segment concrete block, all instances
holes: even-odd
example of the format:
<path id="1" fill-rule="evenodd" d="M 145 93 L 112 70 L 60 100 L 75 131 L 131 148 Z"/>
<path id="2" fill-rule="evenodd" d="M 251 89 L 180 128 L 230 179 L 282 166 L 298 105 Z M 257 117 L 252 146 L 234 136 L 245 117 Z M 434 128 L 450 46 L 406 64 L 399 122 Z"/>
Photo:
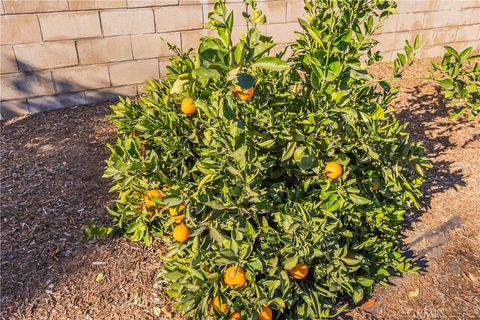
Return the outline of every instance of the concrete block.
<path id="1" fill-rule="evenodd" d="M 69 0 L 69 5 L 71 10 L 86 10 L 99 9 L 122 8 L 126 8 L 126 0 Z"/>
<path id="2" fill-rule="evenodd" d="M 456 36 L 456 41 L 458 42 L 462 41 L 479 40 L 480 28 L 480 24 L 476 24 L 478 25 L 472 25 L 459 27 Z"/>
<path id="3" fill-rule="evenodd" d="M 0 49 L 0 74 L 17 72 L 18 70 L 15 55 L 12 46 L 1 46 Z"/>
<path id="4" fill-rule="evenodd" d="M 395 32 L 396 30 L 397 23 L 398 19 L 398 15 L 391 15 L 384 21 L 383 25 L 378 31 L 378 33 L 386 33 Z"/>
<path id="5" fill-rule="evenodd" d="M 461 11 L 435 11 L 433 12 L 426 12 L 425 14 L 424 27 L 425 29 L 445 27 L 449 26 L 453 26 L 457 24 L 457 21 L 462 20 L 462 15 Z"/>
<path id="6" fill-rule="evenodd" d="M 0 76 L 0 95 L 1 100 L 12 100 L 25 98 L 44 95 L 49 95 L 54 93 L 54 89 L 50 70 L 41 72 L 36 72 L 5 74 Z"/>
<path id="7" fill-rule="evenodd" d="M 299 24 L 295 22 L 290 23 L 272 24 L 262 25 L 258 28 L 263 32 L 268 35 L 272 37 L 275 42 L 280 44 L 293 43 L 297 38 L 296 31 L 300 31 L 302 30 Z"/>
<path id="8" fill-rule="evenodd" d="M 286 21 L 289 22 L 297 22 L 299 18 L 303 18 L 305 14 L 304 3 L 302 0 L 294 0 L 292 1 L 287 1 L 286 17 Z"/>
<path id="9" fill-rule="evenodd" d="M 70 93 L 53 95 L 27 99 L 29 111 L 32 113 L 48 111 L 60 109 L 70 107 L 78 106 L 86 104 L 85 94 L 83 91 L 78 93 Z"/>
<path id="10" fill-rule="evenodd" d="M 438 0 L 438 2 L 436 8 L 437 10 L 452 11 L 454 10 L 457 11 L 463 8 L 468 8 L 474 6 L 475 6 L 475 0 Z"/>
<path id="11" fill-rule="evenodd" d="M 156 32 L 165 32 L 182 30 L 199 29 L 203 27 L 203 14 L 201 5 L 187 5 L 183 6 L 168 6 L 155 9 L 155 14 Z"/>
<path id="12" fill-rule="evenodd" d="M 213 30 L 207 29 L 201 29 L 197 30 L 183 31 L 181 32 L 182 44 L 182 50 L 183 52 L 187 52 L 190 48 L 197 48 L 200 42 L 200 38 L 206 36 L 210 36 L 214 34 Z"/>
<path id="13" fill-rule="evenodd" d="M 69 66 L 78 64 L 77 55 L 74 41 L 58 41 L 52 42 L 34 44 L 16 45 L 14 47 L 15 54 L 19 68 L 24 71 L 28 71 L 45 69 Z"/>
<path id="14" fill-rule="evenodd" d="M 130 40 L 130 36 L 120 36 L 116 37 L 111 37 L 96 39 L 85 39 L 77 41 L 77 48 L 80 64 L 94 64 L 110 62 L 123 61 L 132 59 L 132 53 Z"/>
<path id="15" fill-rule="evenodd" d="M 436 10 L 438 6 L 439 1 L 445 1 L 443 0 L 398 0 L 397 3 L 397 12 L 400 13 L 423 12 L 434 10 Z"/>
<path id="16" fill-rule="evenodd" d="M 401 49 L 405 46 L 405 40 L 413 41 L 415 38 L 415 34 L 410 32 L 395 32 L 397 33 L 379 34 L 374 37 L 380 43 L 374 48 L 382 53 L 386 52 Z"/>
<path id="17" fill-rule="evenodd" d="M 443 55 L 444 54 L 444 50 L 443 46 L 439 45 L 433 45 L 435 46 L 427 47 L 425 48 L 418 53 L 418 58 L 434 57 L 438 57 Z"/>
<path id="18" fill-rule="evenodd" d="M 409 31 L 418 30 L 422 29 L 425 16 L 425 14 L 423 13 L 408 13 L 404 14 L 398 14 L 397 19 L 396 31 Z"/>
<path id="19" fill-rule="evenodd" d="M 147 60 L 142 60 L 114 63 L 109 65 L 109 69 L 111 78 L 112 86 L 118 86 L 141 83 L 148 80 L 153 79 L 159 79 L 158 59 L 149 59 Z"/>
<path id="20" fill-rule="evenodd" d="M 452 42 L 455 42 L 457 32 L 457 28 L 453 27 L 446 27 L 448 28 L 443 28 L 435 29 L 435 35 L 433 40 L 433 44 L 437 44 L 442 45 L 448 44 Z"/>
<path id="21" fill-rule="evenodd" d="M 3 0 L 4 9 L 7 14 L 20 13 L 35 13 L 44 12 L 61 11 L 65 11 L 69 9 L 68 2 L 67 0 L 7 0 Z"/>
<path id="22" fill-rule="evenodd" d="M 56 13 L 40 14 L 39 18 L 44 41 L 53 40 L 74 39 L 101 36 L 100 20 L 97 12 L 91 11 L 79 11 L 77 12 L 68 12 Z"/>
<path id="23" fill-rule="evenodd" d="M 53 79 L 55 84 L 56 92 L 60 93 L 73 92 L 88 89 L 95 89 L 109 87 L 110 85 L 109 73 L 106 65 L 89 65 L 87 66 L 79 66 L 66 68 L 56 69 L 52 71 L 53 75 Z"/>
<path id="24" fill-rule="evenodd" d="M 127 4 L 129 8 L 136 7 L 142 7 L 161 6 L 176 5 L 178 4 L 178 0 L 127 0 Z"/>
<path id="25" fill-rule="evenodd" d="M 169 56 L 174 53 L 168 49 L 166 42 L 176 45 L 180 48 L 181 46 L 181 38 L 179 32 L 172 32 L 174 33 L 155 34 L 151 34 L 133 35 L 131 38 L 132 45 L 133 55 L 135 59 L 141 59 L 161 57 Z"/>
<path id="26" fill-rule="evenodd" d="M 43 41 L 42 40 L 42 36 L 39 25 L 38 20 L 36 15 L 5 15 L 0 17 L 0 45 L 39 42 Z"/>
<path id="27" fill-rule="evenodd" d="M 160 58 L 158 62 L 159 62 L 159 66 L 160 78 L 164 78 L 167 74 L 168 70 L 167 71 L 167 66 L 171 65 L 170 64 L 170 62 L 169 58 Z"/>
<path id="28" fill-rule="evenodd" d="M 29 113 L 28 106 L 26 100 L 11 100 L 9 101 L 1 101 L 0 104 L 0 119 L 5 120 L 6 120 L 19 116 L 27 115 Z"/>
<path id="29" fill-rule="evenodd" d="M 419 36 L 421 43 L 425 43 L 428 46 L 430 46 L 434 44 L 435 35 L 438 29 L 440 31 L 449 29 L 448 27 L 446 28 L 432 29 L 424 30 L 420 31 Z"/>
<path id="30" fill-rule="evenodd" d="M 126 10 L 104 11 L 100 12 L 104 36 L 125 35 L 134 34 L 151 33 L 155 32 L 155 26 L 153 12 L 151 9 L 140 9 L 136 10 Z"/>
<path id="31" fill-rule="evenodd" d="M 137 96 L 137 85 L 129 85 L 131 86 L 112 87 L 103 89 L 88 91 L 85 92 L 86 100 L 87 104 L 102 102 L 107 101 L 117 100 L 119 96 L 126 97 L 133 97 Z"/>
<path id="32" fill-rule="evenodd" d="M 265 2 L 259 2 L 258 4 L 258 8 L 263 11 L 267 18 L 267 23 L 282 23 L 286 21 L 287 13 L 287 3 L 284 1 L 269 1 Z"/>

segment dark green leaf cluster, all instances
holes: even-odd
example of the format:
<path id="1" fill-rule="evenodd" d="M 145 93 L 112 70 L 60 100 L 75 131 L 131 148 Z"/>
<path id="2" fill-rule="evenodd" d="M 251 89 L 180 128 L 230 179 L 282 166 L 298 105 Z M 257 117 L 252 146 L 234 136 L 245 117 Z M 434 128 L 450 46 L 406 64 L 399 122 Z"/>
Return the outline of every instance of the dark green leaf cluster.
<path id="1" fill-rule="evenodd" d="M 471 47 L 466 49 L 459 53 L 453 47 L 445 46 L 446 52 L 441 62 L 432 62 L 433 69 L 435 73 L 434 78 L 441 87 L 444 93 L 445 97 L 449 99 L 450 104 L 455 108 L 448 119 L 452 120 L 458 118 L 466 113 L 468 121 L 472 121 L 480 112 L 480 54 L 472 54 L 473 49 Z"/>
<path id="2" fill-rule="evenodd" d="M 112 121 L 117 125 L 119 137 L 108 161 L 105 176 L 114 179 L 112 190 L 120 195 L 110 212 L 114 218 L 114 228 L 133 240 L 150 243 L 153 237 L 163 238 L 171 246 L 164 258 L 164 277 L 170 284 L 169 294 L 179 300 L 176 306 L 190 319 L 227 318 L 234 311 L 240 312 L 243 319 L 257 319 L 263 305 L 273 309 L 275 319 L 319 319 L 334 316 L 370 294 L 374 283 L 387 284 L 389 276 L 417 270 L 401 250 L 399 237 L 407 211 L 418 204 L 423 176 L 422 168 L 428 165 L 421 145 L 410 138 L 401 124 L 388 113 L 388 106 L 397 91 L 388 81 L 375 79 L 365 68 L 379 57 L 371 49 L 376 43 L 370 38 L 376 28 L 394 9 L 392 2 L 379 0 L 306 1 L 308 19 L 299 21 L 303 29 L 292 48 L 293 57 L 286 59 L 283 53 L 272 55 L 271 50 L 275 44 L 256 27 L 266 19 L 253 0 L 248 0 L 249 13 L 244 14 L 250 29 L 237 43 L 232 43 L 233 14 L 227 11 L 224 1 L 217 1 L 208 24 L 217 31 L 218 37 L 203 37 L 197 50 L 186 53 L 176 52 L 165 80 L 148 82 L 146 96 L 138 100 L 123 99 L 113 109 Z M 172 230 L 178 222 L 168 211 L 185 204 L 185 223 L 191 232 L 186 242 L 178 243 L 171 238 Z M 246 285 L 235 289 L 222 281 L 226 268 L 235 265 L 246 271 Z M 310 269 L 302 281 L 292 278 L 287 271 L 298 263 L 306 263 Z M 327 162 L 337 162 L 344 171 L 338 179 L 329 179 L 324 169 Z M 145 194 L 151 189 L 163 191 L 164 197 L 152 199 L 158 206 L 152 210 L 145 205 Z M 196 111 L 188 116 L 180 112 L 180 102 L 187 97 L 194 99 Z M 235 92 L 237 87 L 255 89 L 252 99 L 239 99 Z M 226 313 L 211 307 L 214 296 L 228 306 Z"/>

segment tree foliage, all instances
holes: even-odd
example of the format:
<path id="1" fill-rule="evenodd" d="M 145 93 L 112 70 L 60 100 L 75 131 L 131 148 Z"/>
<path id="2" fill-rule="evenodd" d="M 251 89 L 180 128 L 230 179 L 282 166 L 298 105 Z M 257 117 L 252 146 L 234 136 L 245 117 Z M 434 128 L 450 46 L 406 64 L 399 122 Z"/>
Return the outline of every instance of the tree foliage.
<path id="1" fill-rule="evenodd" d="M 466 114 L 468 121 L 472 121 L 480 112 L 480 54 L 476 53 L 472 53 L 473 49 L 472 47 L 467 48 L 461 52 L 457 52 L 454 48 L 447 46 L 445 48 L 446 51 L 440 63 L 435 61 L 432 64 L 434 74 L 432 78 L 437 81 L 449 103 L 454 109 L 449 118 L 451 120 L 458 118 L 464 114 Z"/>
<path id="2" fill-rule="evenodd" d="M 122 99 L 113 109 L 111 119 L 118 129 L 118 139 L 107 162 L 105 176 L 114 180 L 112 191 L 120 193 L 116 203 L 109 211 L 115 221 L 110 229 L 90 227 L 90 233 L 121 232 L 132 240 L 151 243 L 153 238 L 161 238 L 170 245 L 164 257 L 164 277 L 170 284 L 168 294 L 179 299 L 175 306 L 190 319 L 227 318 L 235 311 L 240 312 L 242 319 L 261 319 L 261 307 L 271 307 L 274 319 L 319 319 L 334 316 L 370 294 L 375 283 L 387 284 L 390 276 L 417 269 L 402 251 L 399 237 L 408 211 L 418 205 L 423 177 L 422 168 L 428 166 L 421 144 L 411 140 L 403 125 L 390 114 L 388 107 L 398 90 L 385 80 L 375 78 L 366 67 L 381 58 L 371 50 L 376 43 L 371 36 L 386 17 L 394 12 L 394 2 L 382 0 L 306 1 L 307 19 L 298 21 L 302 28 L 289 59 L 283 51 L 273 55 L 274 41 L 261 33 L 257 25 L 266 19 L 253 0 L 246 0 L 249 10 L 244 16 L 248 23 L 248 31 L 237 43 L 232 42 L 233 13 L 228 11 L 223 0 L 218 0 L 209 16 L 209 26 L 217 32 L 217 36 L 202 37 L 198 49 L 184 53 L 172 46 L 175 53 L 164 80 L 148 82 L 147 95 L 138 100 Z M 233 266 L 245 271 L 246 285 L 234 287 L 226 284 L 225 271 Z M 401 77 L 401 68 L 409 64 L 416 46 L 407 43 L 405 53 L 397 56 L 395 73 Z M 179 223 L 185 224 L 190 232 L 187 241 L 180 243 L 172 239 L 172 230 Z M 325 166 L 329 161 L 341 165 L 342 172 L 339 178 L 331 179 L 326 175 Z M 194 114 L 186 115 L 180 112 L 181 100 L 192 97 L 196 108 Z M 150 190 L 161 190 L 163 196 L 147 198 L 157 204 L 153 209 L 145 205 L 145 195 Z M 238 93 L 247 89 L 254 89 L 252 98 Z M 184 220 L 168 212 L 172 210 L 186 214 Z M 289 271 L 297 266 L 300 273 L 295 279 Z M 304 264 L 308 265 L 308 274 L 302 279 Z"/>

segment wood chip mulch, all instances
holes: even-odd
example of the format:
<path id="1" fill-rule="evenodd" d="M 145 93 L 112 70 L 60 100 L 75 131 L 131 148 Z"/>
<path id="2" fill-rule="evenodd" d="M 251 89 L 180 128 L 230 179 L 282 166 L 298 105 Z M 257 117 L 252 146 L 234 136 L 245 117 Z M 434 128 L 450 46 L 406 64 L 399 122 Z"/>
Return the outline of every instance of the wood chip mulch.
<path id="1" fill-rule="evenodd" d="M 107 223 L 108 219 L 104 208 L 115 196 L 107 193 L 109 182 L 101 178 L 108 151 L 104 145 L 115 141 L 115 130 L 105 117 L 110 111 L 105 104 L 38 114 L 2 123 L 1 142 L 1 261 L 1 319 L 170 319 L 179 317 L 170 312 L 170 302 L 162 292 L 165 288 L 157 276 L 162 265 L 159 257 L 165 247 L 158 241 L 149 247 L 121 239 L 86 239 L 81 231 L 92 220 Z M 448 112 L 438 88 L 430 83 L 412 78 L 426 73 L 430 62 L 426 60 L 416 64 L 401 82 L 402 90 L 394 106 L 397 116 L 411 123 L 409 130 L 415 138 L 423 140 L 433 164 L 425 190 L 424 209 L 417 213 L 419 217 L 405 234 L 406 240 L 421 257 L 424 269 L 421 275 L 410 275 L 392 280 L 394 285 L 387 288 L 378 287 L 368 303 L 346 314 L 344 319 L 480 319 L 480 125 L 478 120 L 472 123 L 447 121 Z M 389 65 L 378 65 L 377 72 L 388 72 Z"/>

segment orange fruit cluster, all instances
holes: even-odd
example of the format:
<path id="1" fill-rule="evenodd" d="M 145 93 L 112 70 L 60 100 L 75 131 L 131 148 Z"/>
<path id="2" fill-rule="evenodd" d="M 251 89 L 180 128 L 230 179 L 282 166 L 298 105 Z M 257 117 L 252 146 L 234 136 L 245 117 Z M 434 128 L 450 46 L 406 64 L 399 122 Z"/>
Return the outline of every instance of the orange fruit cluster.
<path id="1" fill-rule="evenodd" d="M 164 195 L 162 191 L 154 189 L 152 190 L 150 190 L 145 194 L 144 199 L 144 203 L 147 208 L 157 207 L 157 205 L 154 201 L 155 198 L 159 199 L 163 198 Z"/>
<path id="2" fill-rule="evenodd" d="M 220 297 L 216 296 L 212 299 L 212 301 L 210 305 L 210 310 L 209 308 L 210 313 L 212 313 L 214 312 L 214 308 L 220 309 L 223 313 L 227 311 L 228 307 L 228 305 L 224 303 L 221 303 L 219 298 Z"/>
<path id="3" fill-rule="evenodd" d="M 306 277 L 308 273 L 309 269 L 307 264 L 302 263 L 298 263 L 294 268 L 287 270 L 287 271 L 291 277 L 292 277 L 295 279 L 300 280 Z"/>
<path id="4" fill-rule="evenodd" d="M 181 223 L 185 218 L 185 214 L 183 211 L 185 210 L 185 206 L 183 203 L 178 206 L 178 210 L 176 207 L 170 207 L 169 210 L 169 214 L 170 214 L 172 218 L 174 218 L 176 223 Z"/>

